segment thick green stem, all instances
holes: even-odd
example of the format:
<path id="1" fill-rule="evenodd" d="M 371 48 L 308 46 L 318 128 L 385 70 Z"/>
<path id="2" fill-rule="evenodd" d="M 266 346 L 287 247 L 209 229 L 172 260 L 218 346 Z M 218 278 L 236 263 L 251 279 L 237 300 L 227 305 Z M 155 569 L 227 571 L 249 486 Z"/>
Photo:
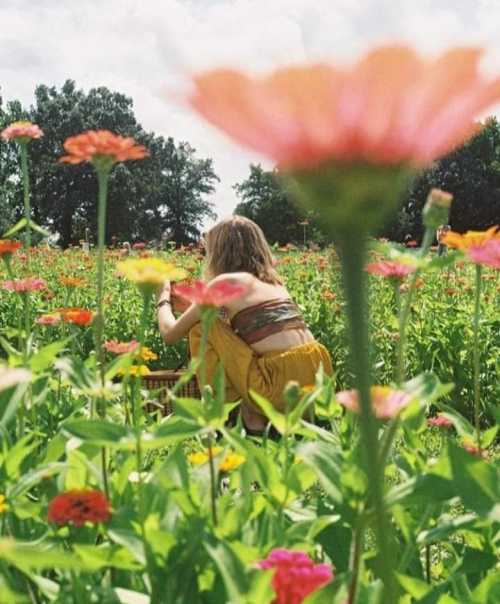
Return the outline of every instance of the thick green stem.
<path id="1" fill-rule="evenodd" d="M 361 563 L 364 544 L 365 521 L 361 513 L 358 519 L 354 533 L 354 535 L 349 566 L 351 574 L 352 574 L 348 597 L 347 604 L 355 604 L 358 588 Z"/>
<path id="2" fill-rule="evenodd" d="M 476 434 L 477 447 L 480 453 L 482 448 L 481 441 L 480 418 L 480 359 L 479 336 L 480 306 L 482 267 L 480 264 L 476 264 L 475 285 L 474 318 L 473 331 L 474 329 L 473 352 L 473 374 L 474 396 L 474 419 Z"/>
<path id="3" fill-rule="evenodd" d="M 416 288 L 416 283 L 421 270 L 416 270 L 413 274 L 411 279 L 408 293 L 404 305 L 401 307 L 399 315 L 399 337 L 397 350 L 396 383 L 400 386 L 405 379 L 405 353 L 407 337 L 407 325 Z M 427 227 L 425 231 L 423 240 L 419 255 L 419 257 L 423 257 L 428 251 L 434 239 L 436 229 Z"/>
<path id="4" fill-rule="evenodd" d="M 360 412 L 360 426 L 364 451 L 364 464 L 370 484 L 370 497 L 375 510 L 376 533 L 379 551 L 379 571 L 384 583 L 385 595 L 385 602 L 391 603 L 396 601 L 393 573 L 393 557 L 390 545 L 390 525 L 388 521 L 383 499 L 384 468 L 379 465 L 378 425 L 371 408 L 370 385 L 371 387 L 367 315 L 364 266 L 366 253 L 366 240 L 361 236 L 351 233 L 339 240 L 343 280 L 347 301 L 347 309 L 349 324 L 351 361 L 355 376 L 355 384 L 359 394 Z"/>

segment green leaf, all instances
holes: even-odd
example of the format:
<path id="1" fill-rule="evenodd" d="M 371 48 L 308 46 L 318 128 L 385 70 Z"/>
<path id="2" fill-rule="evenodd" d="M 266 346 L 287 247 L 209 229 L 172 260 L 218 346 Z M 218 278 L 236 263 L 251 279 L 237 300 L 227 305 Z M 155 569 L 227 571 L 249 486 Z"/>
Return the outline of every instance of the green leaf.
<path id="1" fill-rule="evenodd" d="M 471 604 L 498 604 L 500 601 L 500 571 L 489 573 L 486 577 L 474 590 L 471 597 Z"/>
<path id="2" fill-rule="evenodd" d="M 13 499 L 25 493 L 42 481 L 60 473 L 60 472 L 66 468 L 66 463 L 52 463 L 44 466 L 41 466 L 25 474 L 16 482 L 14 486 L 9 489 L 7 493 L 9 499 Z"/>
<path id="3" fill-rule="evenodd" d="M 98 547 L 94 545 L 73 544 L 73 548 L 78 557 L 84 564 L 86 569 L 95 571 L 104 568 L 113 568 L 131 571 L 140 570 L 142 567 L 128 550 L 117 545 L 111 545 L 107 544 Z"/>
<path id="4" fill-rule="evenodd" d="M 426 545 L 446 540 L 447 538 L 463 529 L 472 527 L 478 520 L 476 514 L 467 514 L 452 518 L 445 522 L 438 521 L 438 525 L 434 528 L 421 532 L 417 538 L 417 543 L 421 545 Z"/>
<path id="5" fill-rule="evenodd" d="M 452 477 L 454 485 L 464 504 L 479 515 L 500 522 L 500 478 L 498 469 L 493 465 L 450 443 L 449 452 L 452 470 Z"/>
<path id="6" fill-rule="evenodd" d="M 30 219 L 28 220 L 24 217 L 16 223 L 16 224 L 3 234 L 2 238 L 8 238 L 25 228 L 29 224 L 32 230 L 36 231 L 44 237 L 49 237 L 50 233 L 41 227 L 32 220 Z"/>
<path id="7" fill-rule="evenodd" d="M 343 495 L 341 485 L 341 465 L 339 457 L 332 449 L 331 445 L 321 442 L 314 442 L 312 443 L 307 443 L 299 447 L 298 451 L 298 455 L 303 462 L 311 467 L 314 471 L 319 481 L 325 490 L 327 495 L 336 503 L 339 504 L 343 502 Z"/>
<path id="8" fill-rule="evenodd" d="M 32 356 L 29 361 L 29 367 L 34 372 L 41 372 L 46 370 L 53 365 L 57 355 L 65 349 L 71 338 L 67 338 L 67 339 L 54 342 L 45 346 Z"/>
<path id="9" fill-rule="evenodd" d="M 261 409 L 267 418 L 272 424 L 280 433 L 280 434 L 284 434 L 286 430 L 286 419 L 284 415 L 276 410 L 272 404 L 264 397 L 252 390 L 250 390 L 250 394 L 253 399 Z"/>
<path id="10" fill-rule="evenodd" d="M 123 441 L 128 444 L 132 435 L 131 431 L 123 426 L 102 420 L 88 420 L 83 419 L 64 422 L 61 427 L 63 432 L 100 446 L 107 446 L 115 448 L 119 448 Z"/>
<path id="11" fill-rule="evenodd" d="M 147 595 L 134 591 L 126 589 L 120 588 L 116 588 L 115 592 L 121 604 L 150 604 L 150 599 Z"/>
<path id="12" fill-rule="evenodd" d="M 221 541 L 214 543 L 205 542 L 205 547 L 222 577 L 227 593 L 227 598 L 226 602 L 229 604 L 240 604 L 245 601 L 245 595 L 249 589 L 249 582 L 246 574 L 244 565 L 227 542 Z"/>
<path id="13" fill-rule="evenodd" d="M 425 372 L 421 374 L 403 384 L 402 389 L 416 399 L 428 405 L 434 402 L 451 391 L 454 387 L 452 383 L 446 384 L 442 384 L 436 375 L 431 372 Z"/>

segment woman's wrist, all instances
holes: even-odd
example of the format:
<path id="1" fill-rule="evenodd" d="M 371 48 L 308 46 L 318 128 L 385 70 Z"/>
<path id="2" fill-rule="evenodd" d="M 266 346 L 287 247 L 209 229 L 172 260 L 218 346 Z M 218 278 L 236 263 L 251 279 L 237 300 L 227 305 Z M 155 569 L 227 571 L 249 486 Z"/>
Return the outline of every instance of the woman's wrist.
<path id="1" fill-rule="evenodd" d="M 168 305 L 171 309 L 172 308 L 171 304 L 171 300 L 169 296 L 168 298 L 159 299 L 156 305 L 157 310 L 158 310 L 164 306 Z"/>

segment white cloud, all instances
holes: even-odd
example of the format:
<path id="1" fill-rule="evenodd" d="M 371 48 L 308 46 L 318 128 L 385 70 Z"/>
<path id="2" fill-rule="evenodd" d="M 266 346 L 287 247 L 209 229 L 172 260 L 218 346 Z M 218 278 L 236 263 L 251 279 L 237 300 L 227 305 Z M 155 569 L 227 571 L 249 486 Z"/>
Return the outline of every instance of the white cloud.
<path id="1" fill-rule="evenodd" d="M 374 43 L 393 39 L 409 42 L 424 50 L 433 52 L 452 44 L 480 43 L 490 47 L 495 65 L 500 59 L 500 43 L 496 29 L 500 18 L 500 1 L 493 0 L 347 0 L 79 0 L 0 0 L 0 21 L 4 24 L 0 48 L 0 81 L 4 98 L 32 102 L 34 87 L 40 83 L 60 85 L 69 77 L 85 89 L 102 84 L 131 96 L 135 102 L 136 115 L 145 128 L 189 142 L 204 156 L 213 157 L 216 170 L 222 181 L 214 198 L 219 214 L 229 214 L 236 202 L 231 186 L 248 175 L 248 162 L 262 159 L 238 148 L 186 109 L 159 93 L 167 84 L 174 88 L 188 71 L 229 64 L 255 71 L 266 70 L 287 62 L 322 59 L 349 60 Z"/>

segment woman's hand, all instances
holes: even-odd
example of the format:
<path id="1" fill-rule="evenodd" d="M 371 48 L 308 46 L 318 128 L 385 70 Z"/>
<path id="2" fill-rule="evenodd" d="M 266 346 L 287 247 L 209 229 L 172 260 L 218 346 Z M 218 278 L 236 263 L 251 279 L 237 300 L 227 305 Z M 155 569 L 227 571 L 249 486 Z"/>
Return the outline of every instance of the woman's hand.
<path id="1" fill-rule="evenodd" d="M 185 312 L 191 305 L 188 301 L 172 292 L 171 295 L 172 308 L 174 312 L 181 314 Z"/>

